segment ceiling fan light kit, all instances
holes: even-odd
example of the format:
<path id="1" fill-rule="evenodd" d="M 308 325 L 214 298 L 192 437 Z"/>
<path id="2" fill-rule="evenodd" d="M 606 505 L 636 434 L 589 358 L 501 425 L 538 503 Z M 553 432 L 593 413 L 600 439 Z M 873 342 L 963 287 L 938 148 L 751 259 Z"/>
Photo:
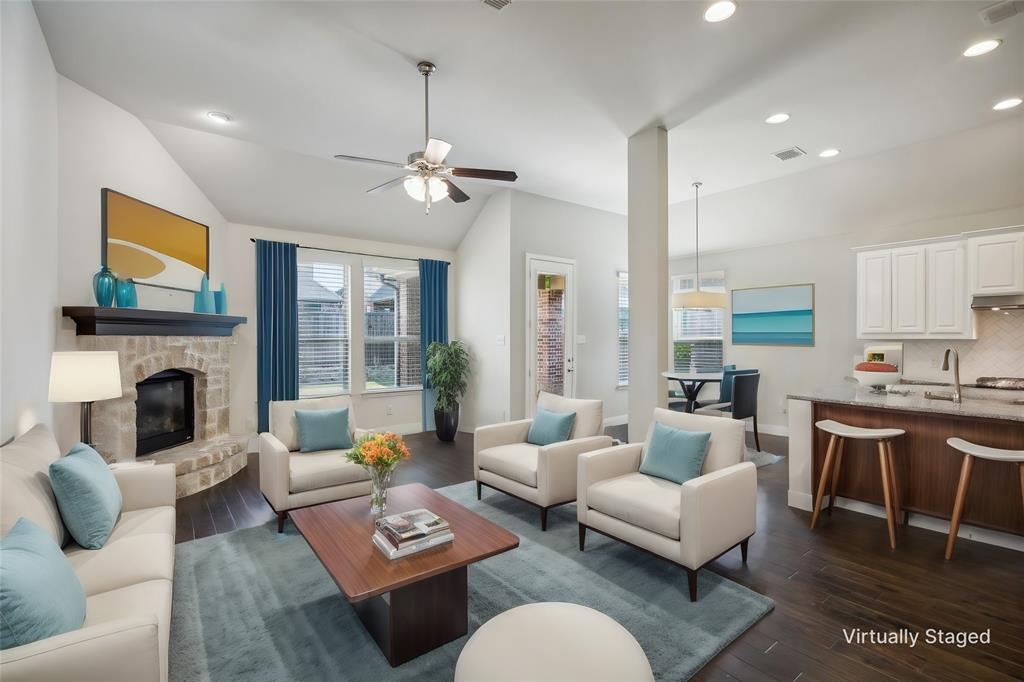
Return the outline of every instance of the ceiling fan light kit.
<path id="1" fill-rule="evenodd" d="M 453 146 L 446 141 L 430 137 L 429 130 L 429 77 L 438 70 L 432 62 L 422 61 L 417 64 L 418 71 L 424 78 L 424 131 L 425 147 L 423 151 L 414 152 L 408 155 L 406 163 L 401 163 L 348 155 L 335 155 L 335 159 L 403 168 L 410 173 L 370 189 L 367 193 L 380 193 L 402 185 L 409 197 L 425 204 L 425 212 L 429 215 L 431 204 L 447 197 L 455 203 L 467 202 L 470 197 L 450 180 L 450 176 L 478 179 L 514 182 L 518 175 L 513 171 L 449 167 L 444 162 Z"/>

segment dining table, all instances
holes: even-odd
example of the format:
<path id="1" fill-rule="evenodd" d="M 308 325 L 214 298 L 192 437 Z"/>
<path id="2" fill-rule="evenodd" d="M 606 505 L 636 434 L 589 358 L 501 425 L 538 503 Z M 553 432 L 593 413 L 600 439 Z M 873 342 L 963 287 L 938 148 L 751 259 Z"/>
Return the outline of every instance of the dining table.
<path id="1" fill-rule="evenodd" d="M 667 379 L 678 381 L 686 400 L 685 411 L 689 413 L 694 412 L 698 396 L 700 391 L 706 383 L 721 383 L 724 375 L 723 371 L 703 371 L 692 370 L 688 371 L 667 371 L 660 374 Z"/>

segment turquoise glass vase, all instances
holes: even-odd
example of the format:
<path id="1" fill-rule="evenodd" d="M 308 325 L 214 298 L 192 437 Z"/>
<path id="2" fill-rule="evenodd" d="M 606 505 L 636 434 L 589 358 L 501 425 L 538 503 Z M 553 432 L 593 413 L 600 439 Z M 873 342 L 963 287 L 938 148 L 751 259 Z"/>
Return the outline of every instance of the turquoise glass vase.
<path id="1" fill-rule="evenodd" d="M 215 307 L 215 311 L 217 314 L 226 315 L 228 311 L 228 302 L 226 289 L 224 284 L 222 282 L 220 290 L 214 292 Z"/>
<path id="2" fill-rule="evenodd" d="M 137 307 L 137 297 L 134 280 L 129 279 L 125 280 L 117 279 L 115 287 L 115 297 L 116 303 L 118 308 L 133 308 Z"/>
<path id="3" fill-rule="evenodd" d="M 116 276 L 105 264 L 93 277 L 93 291 L 96 302 L 99 307 L 111 307 L 114 301 L 116 281 Z"/>
<path id="4" fill-rule="evenodd" d="M 194 304 L 194 312 L 199 313 L 215 313 L 216 307 L 213 293 L 209 288 L 209 282 L 208 278 L 205 274 L 200 283 L 200 290 L 195 293 Z"/>

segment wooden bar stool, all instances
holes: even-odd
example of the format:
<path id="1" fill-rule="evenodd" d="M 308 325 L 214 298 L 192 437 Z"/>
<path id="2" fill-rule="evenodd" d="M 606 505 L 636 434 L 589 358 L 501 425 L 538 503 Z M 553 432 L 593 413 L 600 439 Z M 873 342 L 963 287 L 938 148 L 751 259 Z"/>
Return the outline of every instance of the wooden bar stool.
<path id="1" fill-rule="evenodd" d="M 994 448 L 975 444 L 959 438 L 949 438 L 946 443 L 954 449 L 964 453 L 964 459 L 952 513 L 948 538 L 945 553 L 945 560 L 951 559 L 959 528 L 965 504 L 965 500 L 973 467 L 974 457 L 995 461 L 1017 464 L 1019 470 L 1022 498 L 1024 498 L 1024 451 Z"/>
<path id="2" fill-rule="evenodd" d="M 828 512 L 830 516 L 834 506 L 845 442 L 848 439 L 877 441 L 884 500 L 886 510 L 890 547 L 895 550 L 896 544 L 895 520 L 901 516 L 901 504 L 895 473 L 892 439 L 904 435 L 905 430 L 893 428 L 872 429 L 847 425 L 833 420 L 822 420 L 815 423 L 817 428 L 831 435 L 816 495 L 810 527 L 814 529 L 819 516 L 822 502 L 826 487 L 830 481 L 830 499 Z"/>

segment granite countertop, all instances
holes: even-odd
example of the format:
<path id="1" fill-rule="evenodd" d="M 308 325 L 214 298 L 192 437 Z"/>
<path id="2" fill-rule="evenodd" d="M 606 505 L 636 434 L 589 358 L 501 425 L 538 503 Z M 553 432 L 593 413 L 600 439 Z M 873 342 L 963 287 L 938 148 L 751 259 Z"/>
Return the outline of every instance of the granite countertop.
<path id="1" fill-rule="evenodd" d="M 839 383 L 830 387 L 788 395 L 790 399 L 907 411 L 1015 421 L 1024 422 L 1024 391 L 966 389 L 961 404 L 955 405 L 950 401 L 925 398 L 923 386 L 898 385 L 894 388 L 900 393 L 877 393 L 866 387 L 849 383 Z M 1022 404 L 1014 404 L 1014 400 L 1021 400 Z M 942 392 L 950 390 L 943 387 Z"/>

